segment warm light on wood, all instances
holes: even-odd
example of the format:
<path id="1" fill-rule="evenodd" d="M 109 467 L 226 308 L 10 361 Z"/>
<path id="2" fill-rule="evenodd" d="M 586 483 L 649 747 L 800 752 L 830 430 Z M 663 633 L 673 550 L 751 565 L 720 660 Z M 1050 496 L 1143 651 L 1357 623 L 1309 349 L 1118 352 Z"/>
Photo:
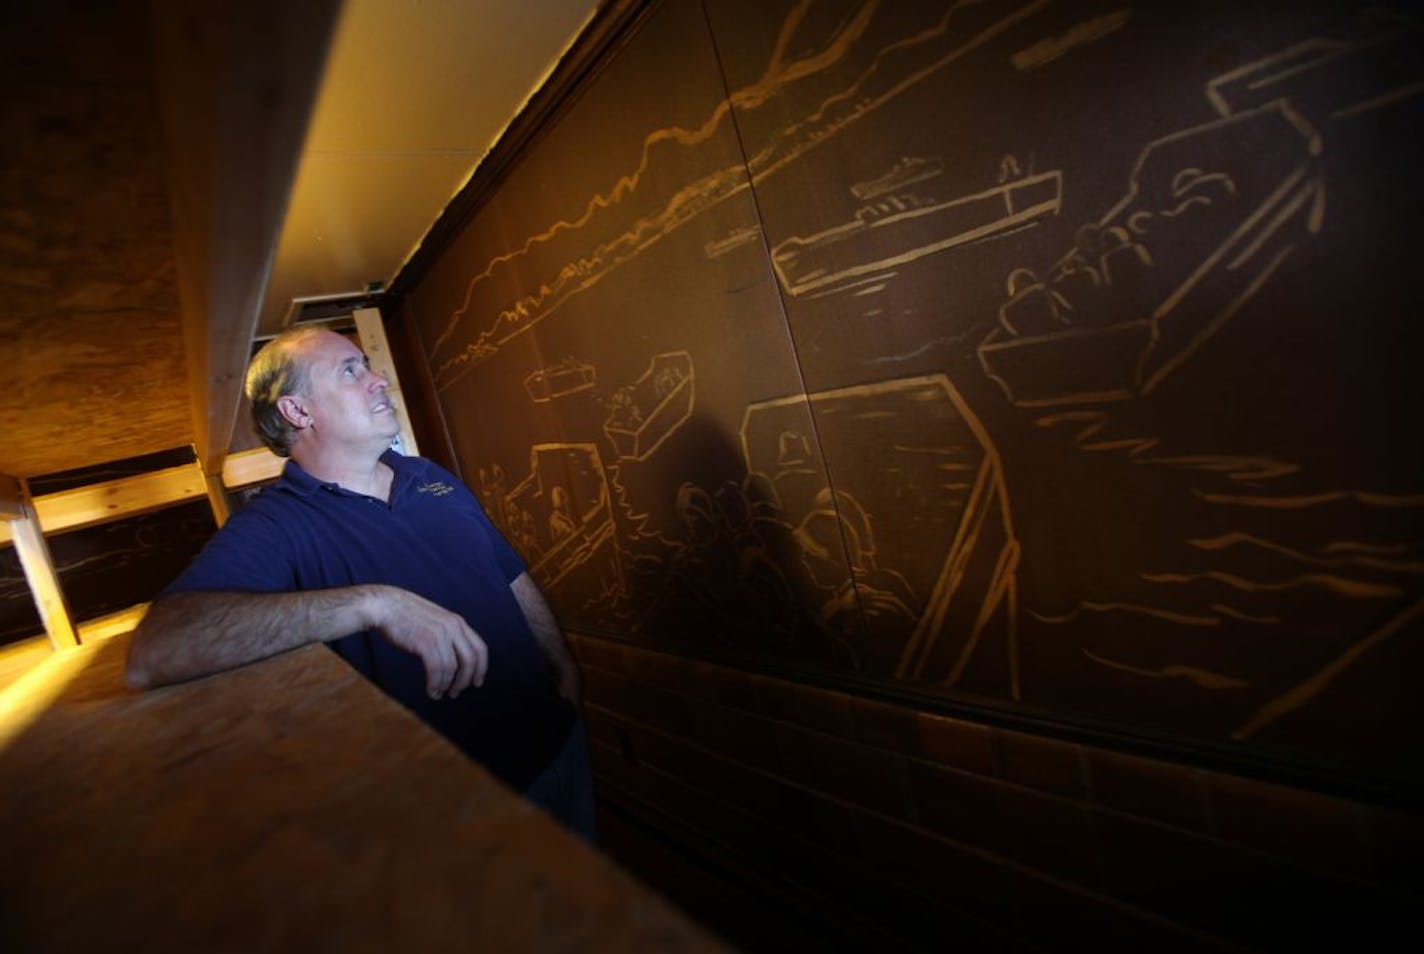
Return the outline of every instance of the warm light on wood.
<path id="1" fill-rule="evenodd" d="M 215 523 L 219 527 L 223 526 L 230 515 L 230 510 L 226 497 L 222 479 L 220 474 L 204 474 L 204 480 L 208 499 Z"/>
<path id="2" fill-rule="evenodd" d="M 189 387 L 193 404 L 194 443 L 204 466 L 217 473 L 229 448 L 240 398 L 240 387 L 310 114 L 320 82 L 324 51 L 341 5 L 333 0 L 295 4 L 273 2 L 195 4 L 174 0 L 156 0 L 150 6 L 157 93 L 168 152 L 175 255 L 178 270 Z M 267 55 L 250 56 L 258 48 Z"/>
<path id="3" fill-rule="evenodd" d="M 200 467 L 195 462 L 176 467 L 113 480 L 35 498 L 33 503 L 43 530 L 48 534 L 90 526 L 122 517 L 138 515 L 189 499 L 203 497 L 207 492 L 205 480 Z"/>
<path id="4" fill-rule="evenodd" d="M 86 644 L 99 640 L 128 633 L 135 629 L 146 614 L 150 604 L 145 602 L 111 613 L 79 623 L 78 628 L 80 639 Z"/>
<path id="5" fill-rule="evenodd" d="M 10 524 L 14 545 L 46 632 L 56 649 L 77 647 L 78 642 L 40 524 L 31 503 L 22 501 L 22 516 Z"/>
<path id="6" fill-rule="evenodd" d="M 0 473 L 0 519 L 8 520 L 17 519 L 23 516 L 22 507 L 22 492 L 19 482 L 16 478 Z"/>
<path id="7" fill-rule="evenodd" d="M 264 447 L 230 454 L 225 458 L 222 467 L 222 483 L 228 490 L 233 490 L 276 477 L 281 473 L 285 461 Z"/>

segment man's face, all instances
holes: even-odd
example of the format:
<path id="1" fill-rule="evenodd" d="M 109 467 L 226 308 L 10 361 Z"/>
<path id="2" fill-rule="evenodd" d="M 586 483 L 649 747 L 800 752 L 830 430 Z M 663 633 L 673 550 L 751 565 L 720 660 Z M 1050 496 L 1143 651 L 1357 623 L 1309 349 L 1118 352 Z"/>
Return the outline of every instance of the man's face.
<path id="1" fill-rule="evenodd" d="M 399 422 L 393 405 L 387 396 L 388 380 L 370 369 L 365 354 L 347 339 L 333 332 L 323 331 L 297 344 L 297 357 L 307 368 L 307 393 L 297 398 L 306 414 L 307 439 L 325 446 L 369 447 L 377 452 L 387 447 L 399 432 Z"/>

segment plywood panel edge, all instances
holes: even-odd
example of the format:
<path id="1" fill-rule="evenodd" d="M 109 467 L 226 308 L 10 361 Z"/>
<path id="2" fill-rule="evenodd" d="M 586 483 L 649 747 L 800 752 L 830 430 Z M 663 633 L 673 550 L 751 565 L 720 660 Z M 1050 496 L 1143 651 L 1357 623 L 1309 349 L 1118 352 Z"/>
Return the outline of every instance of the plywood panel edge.
<path id="1" fill-rule="evenodd" d="M 175 0 L 151 0 L 149 7 L 157 86 L 166 142 L 196 447 L 206 473 L 220 474 L 235 422 L 244 368 L 270 274 L 297 167 L 341 3 L 334 0 L 289 4 L 274 0 L 193 4 Z"/>

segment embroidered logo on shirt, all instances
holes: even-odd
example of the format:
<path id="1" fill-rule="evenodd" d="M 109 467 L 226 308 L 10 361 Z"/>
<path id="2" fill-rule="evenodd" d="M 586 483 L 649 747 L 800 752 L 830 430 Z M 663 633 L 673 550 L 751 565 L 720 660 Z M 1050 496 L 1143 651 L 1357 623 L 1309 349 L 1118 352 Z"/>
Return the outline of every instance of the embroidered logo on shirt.
<path id="1" fill-rule="evenodd" d="M 439 481 L 420 484 L 416 488 L 417 492 L 432 494 L 438 497 L 452 493 L 454 489 L 451 485 Z"/>

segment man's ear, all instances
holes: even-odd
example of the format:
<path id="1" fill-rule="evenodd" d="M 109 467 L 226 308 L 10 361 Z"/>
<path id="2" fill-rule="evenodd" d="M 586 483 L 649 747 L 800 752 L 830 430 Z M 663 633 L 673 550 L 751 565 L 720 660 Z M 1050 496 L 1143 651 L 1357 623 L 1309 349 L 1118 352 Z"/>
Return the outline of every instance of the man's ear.
<path id="1" fill-rule="evenodd" d="M 276 406 L 281 414 L 293 428 L 302 429 L 310 426 L 311 418 L 300 398 L 294 395 L 284 395 L 278 398 Z"/>

